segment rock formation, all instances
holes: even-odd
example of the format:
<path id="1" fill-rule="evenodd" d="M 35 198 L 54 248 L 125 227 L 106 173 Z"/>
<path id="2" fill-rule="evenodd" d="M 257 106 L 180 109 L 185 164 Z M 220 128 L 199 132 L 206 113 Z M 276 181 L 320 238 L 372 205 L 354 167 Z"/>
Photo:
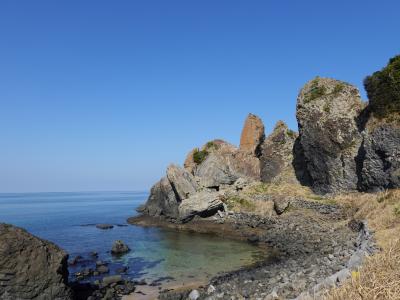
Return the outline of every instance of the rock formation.
<path id="1" fill-rule="evenodd" d="M 221 140 L 214 140 L 207 143 L 202 147 L 193 149 L 186 158 L 183 169 L 177 166 L 169 166 L 166 177 L 152 187 L 148 201 L 141 211 L 152 216 L 164 216 L 174 220 L 186 220 L 198 215 L 207 215 L 221 205 L 217 200 L 224 190 L 238 190 L 242 182 L 261 181 L 274 184 L 285 183 L 308 185 L 317 193 L 321 194 L 360 190 L 379 190 L 400 187 L 400 93 L 399 95 L 400 56 L 390 60 L 386 68 L 368 77 L 365 82 L 366 90 L 373 101 L 368 105 L 362 102 L 357 88 L 347 83 L 333 79 L 317 77 L 305 84 L 298 95 L 296 115 L 299 129 L 299 133 L 292 131 L 282 122 L 278 122 L 270 135 L 265 137 L 264 126 L 260 118 L 252 114 L 247 117 L 241 135 L 239 148 Z"/>
<path id="2" fill-rule="evenodd" d="M 0 224 L 0 299 L 10 299 L 67 300 L 72 299 L 72 293 L 70 289 L 67 285 L 68 275 L 68 270 L 67 263 L 68 255 L 61 249 L 52 243 L 38 238 L 30 234 L 23 229 L 10 225 L 4 224 Z"/>
<path id="3" fill-rule="evenodd" d="M 255 115 L 249 114 L 246 119 L 244 125 L 241 136 L 239 149 L 244 152 L 254 154 L 256 154 L 259 146 L 262 142 L 264 138 L 264 127 L 263 123 L 261 119 Z"/>
<path id="4" fill-rule="evenodd" d="M 367 191 L 377 191 L 385 189 L 396 188 L 400 188 L 400 126 L 393 124 L 386 124 L 381 122 L 375 126 L 374 125 L 368 126 L 364 133 L 364 140 L 360 152 L 360 158 L 362 162 L 362 165 L 360 177 L 360 189 Z"/>
<path id="5" fill-rule="evenodd" d="M 273 131 L 265 140 L 261 147 L 260 165 L 261 171 L 261 181 L 266 182 L 273 182 L 288 181 L 293 183 L 297 182 L 293 165 L 293 150 L 295 141 L 297 137 L 297 133 L 289 129 L 285 123 L 281 121 L 278 121 Z"/>
<path id="6" fill-rule="evenodd" d="M 297 102 L 297 117 L 299 128 L 299 140 L 305 157 L 307 170 L 311 177 L 313 190 L 319 193 L 336 192 L 346 190 L 356 190 L 358 182 L 356 161 L 362 138 L 358 128 L 357 119 L 363 107 L 358 89 L 352 85 L 333 79 L 317 77 L 306 84 L 300 92 Z"/>

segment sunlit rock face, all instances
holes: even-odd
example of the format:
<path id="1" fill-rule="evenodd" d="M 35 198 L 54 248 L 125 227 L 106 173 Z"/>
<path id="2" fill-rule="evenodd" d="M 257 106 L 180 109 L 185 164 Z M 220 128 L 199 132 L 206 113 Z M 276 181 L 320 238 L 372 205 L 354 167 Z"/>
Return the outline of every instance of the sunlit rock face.
<path id="1" fill-rule="evenodd" d="M 73 299 L 71 289 L 67 286 L 68 280 L 68 268 L 67 263 L 68 255 L 61 249 L 53 243 L 40 239 L 32 235 L 25 230 L 8 224 L 0 224 L 0 299 L 27 299 L 48 300 L 52 299 L 67 300 Z"/>
<path id="2" fill-rule="evenodd" d="M 358 178 L 357 173 L 357 157 L 362 139 L 357 123 L 357 119 L 363 107 L 359 92 L 357 88 L 347 83 L 333 79 L 317 77 L 306 84 L 301 90 L 298 97 L 296 114 L 299 127 L 299 139 L 304 155 L 306 168 L 311 178 L 313 190 L 318 193 L 325 193 L 357 189 Z"/>

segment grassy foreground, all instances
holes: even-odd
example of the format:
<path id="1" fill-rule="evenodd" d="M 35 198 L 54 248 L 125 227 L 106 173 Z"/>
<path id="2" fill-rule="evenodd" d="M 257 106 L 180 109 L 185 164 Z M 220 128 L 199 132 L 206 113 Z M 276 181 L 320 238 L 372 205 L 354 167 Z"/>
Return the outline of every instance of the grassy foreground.
<path id="1" fill-rule="evenodd" d="M 282 182 L 278 184 L 258 184 L 250 187 L 237 196 L 229 198 L 227 203 L 230 208 L 237 211 L 246 211 L 258 214 L 265 215 L 272 210 L 263 201 L 256 200 L 254 196 L 263 194 L 299 197 L 312 201 L 329 204 L 336 204 L 344 207 L 349 219 L 367 220 L 369 228 L 373 231 L 378 246 L 382 249 L 374 255 L 366 258 L 361 268 L 352 272 L 352 277 L 341 286 L 328 291 L 325 295 L 325 300 L 364 300 L 375 299 L 396 300 L 400 299 L 400 189 L 376 193 L 351 193 L 332 196 L 323 196 L 315 195 L 309 188 Z"/>
<path id="2" fill-rule="evenodd" d="M 396 299 L 400 299 L 400 190 L 392 190 L 376 194 L 353 194 L 338 196 L 334 197 L 338 203 L 344 205 L 349 208 L 349 212 L 354 212 L 354 217 L 358 219 L 363 219 L 367 220 L 370 228 L 375 231 L 375 236 L 378 246 L 381 247 L 381 251 L 366 259 L 363 265 L 359 270 L 352 272 L 352 278 L 348 280 L 345 284 L 328 292 L 325 299 L 334 300 L 357 299 L 383 299 L 387 300 Z"/>

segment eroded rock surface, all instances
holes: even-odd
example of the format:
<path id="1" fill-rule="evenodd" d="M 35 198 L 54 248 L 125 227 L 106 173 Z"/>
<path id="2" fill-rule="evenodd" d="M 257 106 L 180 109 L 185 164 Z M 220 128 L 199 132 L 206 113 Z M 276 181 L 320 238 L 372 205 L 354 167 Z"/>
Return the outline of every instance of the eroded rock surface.
<path id="1" fill-rule="evenodd" d="M 357 171 L 356 160 L 362 139 L 358 128 L 357 119 L 363 107 L 358 89 L 352 85 L 333 79 L 318 77 L 306 84 L 300 92 L 297 102 L 297 117 L 299 128 L 299 139 L 305 157 L 307 170 L 311 177 L 313 191 L 320 193 L 325 193 L 357 189 Z"/>
<path id="2" fill-rule="evenodd" d="M 262 121 L 257 115 L 249 114 L 246 119 L 242 132 L 240 142 L 240 151 L 247 152 L 255 155 L 259 146 L 262 142 L 264 138 L 264 126 Z"/>
<path id="3" fill-rule="evenodd" d="M 204 216 L 208 216 L 212 215 L 216 213 L 218 209 L 223 209 L 223 204 L 219 197 L 218 193 L 206 191 L 202 191 L 197 193 L 189 198 L 182 201 L 179 207 L 179 214 L 181 221 L 185 222 L 188 221 L 196 215 Z"/>
<path id="4" fill-rule="evenodd" d="M 400 188 L 400 127 L 392 124 L 381 124 L 376 127 L 367 129 L 364 135 L 364 140 L 360 150 L 360 154 L 362 161 L 362 166 L 360 178 L 360 186 L 362 190 L 375 191 L 392 188 Z"/>
<path id="5" fill-rule="evenodd" d="M 289 181 L 293 183 L 297 182 L 294 169 L 293 168 L 293 150 L 295 141 L 297 137 L 297 133 L 289 129 L 285 123 L 280 120 L 275 126 L 274 130 L 265 140 L 261 147 L 260 165 L 261 171 L 261 180 L 264 182 L 283 181 Z"/>
<path id="6" fill-rule="evenodd" d="M 68 255 L 61 249 L 53 243 L 40 239 L 32 235 L 25 230 L 8 224 L 0 224 L 0 299 L 26 299 L 49 300 L 68 300 L 72 299 L 72 293 L 70 289 L 67 285 L 68 275 L 68 270 L 67 263 Z"/>

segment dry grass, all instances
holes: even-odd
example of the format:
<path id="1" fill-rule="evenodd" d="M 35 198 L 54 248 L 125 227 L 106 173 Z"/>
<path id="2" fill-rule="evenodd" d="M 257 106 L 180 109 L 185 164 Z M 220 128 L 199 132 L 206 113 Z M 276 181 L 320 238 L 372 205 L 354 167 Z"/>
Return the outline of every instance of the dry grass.
<path id="1" fill-rule="evenodd" d="M 344 205 L 354 213 L 354 217 L 358 219 L 367 219 L 369 227 L 375 231 L 375 238 L 382 251 L 368 258 L 360 269 L 352 273 L 352 278 L 348 280 L 345 284 L 337 288 L 333 289 L 327 294 L 326 299 L 333 300 L 360 300 L 379 299 L 396 300 L 400 299 L 400 217 L 399 213 L 400 203 L 400 190 L 393 190 L 375 194 L 353 194 L 343 195 L 335 197 L 336 201 Z"/>

